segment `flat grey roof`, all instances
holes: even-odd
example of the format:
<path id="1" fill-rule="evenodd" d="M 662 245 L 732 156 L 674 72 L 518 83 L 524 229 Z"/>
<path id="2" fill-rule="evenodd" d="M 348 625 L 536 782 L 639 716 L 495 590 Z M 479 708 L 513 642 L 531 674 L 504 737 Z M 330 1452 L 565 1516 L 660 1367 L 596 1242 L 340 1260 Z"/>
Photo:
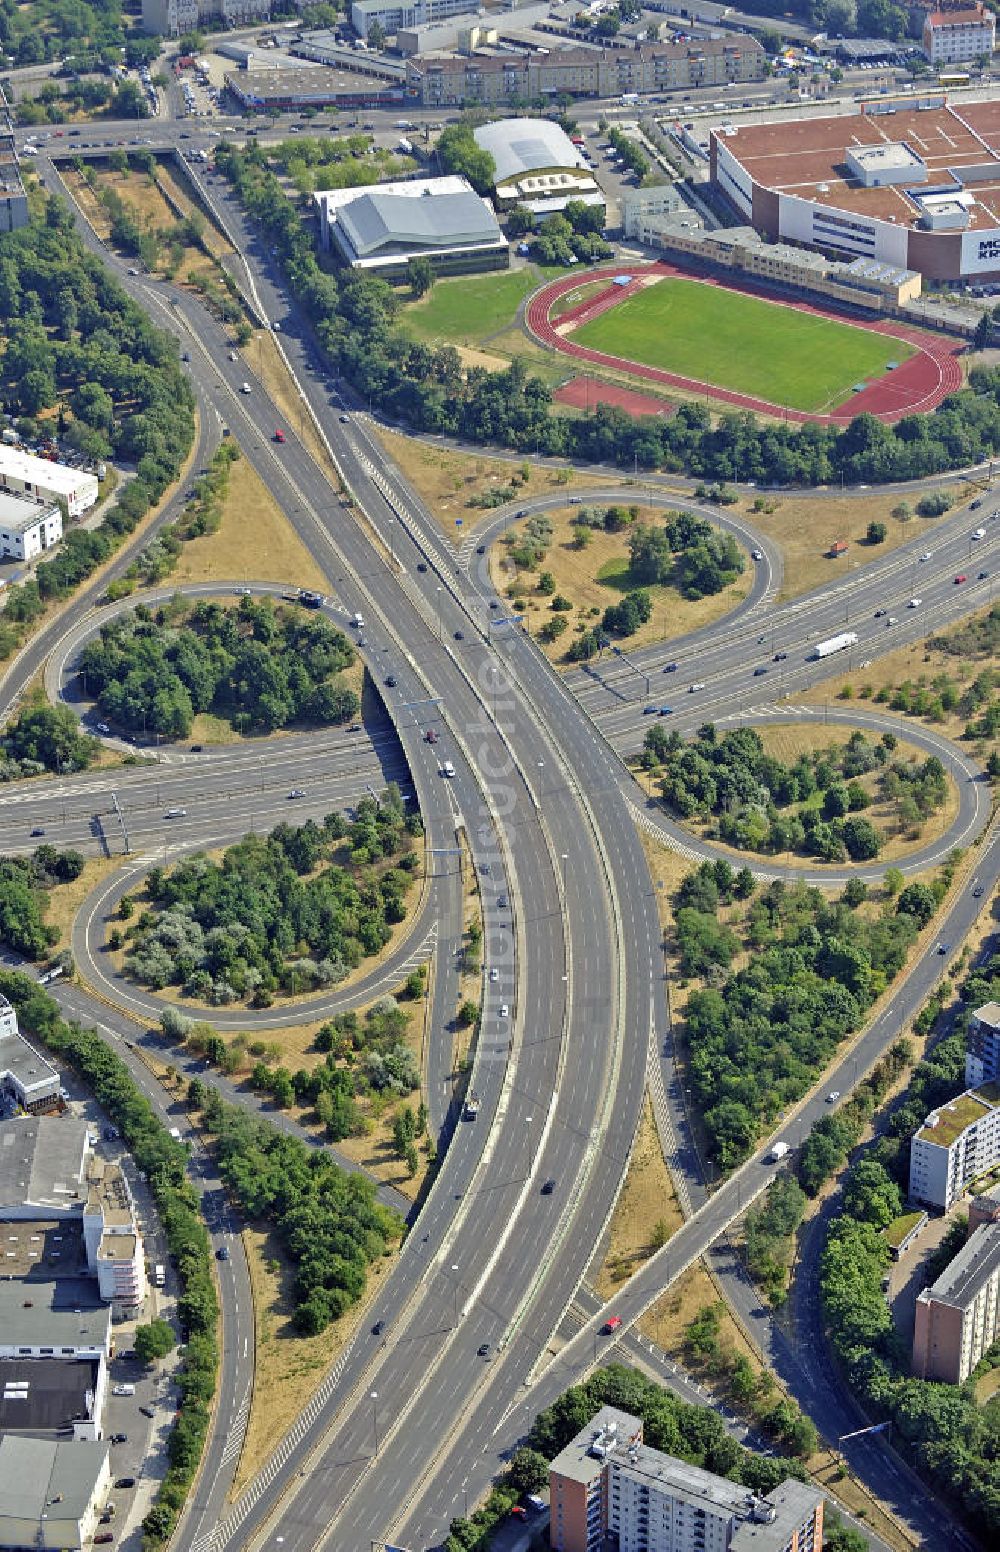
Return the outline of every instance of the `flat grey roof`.
<path id="1" fill-rule="evenodd" d="M 590 1453 L 595 1440 L 608 1441 L 612 1437 L 624 1441 L 631 1439 L 641 1428 L 641 1420 L 635 1416 L 608 1405 L 600 1408 L 591 1421 L 557 1456 L 551 1463 L 551 1470 L 572 1480 L 589 1482 L 603 1470 L 604 1457 L 596 1457 Z"/>
<path id="2" fill-rule="evenodd" d="M 897 168 L 918 165 L 921 160 L 904 142 L 890 142 L 881 144 L 847 147 L 851 155 L 861 166 L 873 168 Z"/>
<path id="3" fill-rule="evenodd" d="M 82 1205 L 86 1193 L 82 1177 L 89 1128 L 86 1121 L 65 1117 L 18 1117 L 0 1124 L 0 1219 L 6 1209 L 28 1205 L 39 1208 L 42 1214 L 55 1208 L 66 1210 Z"/>
<path id="4" fill-rule="evenodd" d="M 5 1346 L 50 1346 L 54 1348 L 92 1346 L 107 1348 L 109 1344 L 111 1317 L 109 1305 L 98 1302 L 68 1305 L 61 1300 L 58 1284 L 53 1283 L 2 1281 L 0 1285 L 0 1342 Z"/>
<path id="5" fill-rule="evenodd" d="M 0 1278 L 26 1280 L 44 1284 L 58 1279 L 64 1286 L 68 1279 L 76 1281 L 86 1264 L 82 1217 L 76 1216 L 54 1220 L 43 1217 L 26 1218 L 9 1216 L 5 1220 L 0 1213 Z M 79 1305 L 80 1299 L 69 1290 L 61 1295 L 64 1304 Z M 24 1298 L 36 1298 L 36 1292 L 24 1289 Z M 88 1293 L 83 1302 L 89 1306 L 92 1297 Z M 0 1342 L 3 1338 L 3 1325 L 0 1319 Z"/>
<path id="6" fill-rule="evenodd" d="M 0 1030 L 0 1078 L 5 1073 L 11 1074 L 24 1089 L 28 1090 L 43 1080 L 58 1078 L 58 1072 L 21 1034 Z"/>
<path id="7" fill-rule="evenodd" d="M 63 1357 L 0 1359 L 0 1432 L 52 1431 L 91 1415 L 93 1402 L 88 1408 L 88 1397 L 96 1393 L 100 1360 Z M 4 1494 L 0 1482 L 0 1500 Z"/>
<path id="8" fill-rule="evenodd" d="M 1000 1265 L 1000 1224 L 988 1223 L 976 1228 L 958 1253 L 931 1287 L 919 1296 L 947 1304 L 962 1310 L 973 1301 Z"/>
<path id="9" fill-rule="evenodd" d="M 992 1000 L 974 1011 L 973 1015 L 979 1022 L 1000 1032 L 1000 1004 Z"/>
<path id="10" fill-rule="evenodd" d="M 51 1500 L 61 1495 L 58 1518 L 79 1520 L 87 1511 L 109 1454 L 110 1446 L 104 1442 L 59 1442 L 6 1435 L 0 1439 L 0 1520 L 39 1520 Z"/>
<path id="11" fill-rule="evenodd" d="M 416 197 L 383 193 L 375 189 L 344 205 L 338 213 L 338 224 L 360 258 L 394 247 L 432 251 L 457 245 L 471 245 L 496 242 L 501 236 L 495 215 L 475 192 L 432 194 Z"/>

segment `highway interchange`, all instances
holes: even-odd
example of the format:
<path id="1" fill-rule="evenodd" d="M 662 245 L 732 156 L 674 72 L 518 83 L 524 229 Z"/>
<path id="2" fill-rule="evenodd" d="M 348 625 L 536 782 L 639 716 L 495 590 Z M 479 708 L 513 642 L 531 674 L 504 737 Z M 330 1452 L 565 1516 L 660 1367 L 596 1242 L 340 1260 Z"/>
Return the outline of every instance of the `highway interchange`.
<path id="1" fill-rule="evenodd" d="M 823 679 L 831 667 L 808 660 L 810 645 L 848 623 L 862 637 L 855 653 L 869 657 L 987 602 L 1000 546 L 1000 522 L 972 542 L 977 518 L 964 510 L 851 579 L 777 606 L 780 556 L 755 536 L 763 555 L 747 605 L 700 636 L 561 680 L 515 625 L 491 627 L 485 557 L 461 566 L 406 477 L 380 454 L 362 415 L 340 422 L 341 404 L 317 371 L 312 345 L 273 272 L 216 183 L 209 191 L 241 243 L 252 303 L 281 329 L 289 364 L 360 510 L 350 513 L 290 426 L 280 451 L 269 440 L 281 418 L 258 381 L 249 397 L 238 392 L 248 365 L 229 361 L 229 341 L 191 296 L 127 274 L 111 255 L 101 254 L 154 317 L 182 340 L 202 412 L 197 462 L 204 463 L 227 424 L 329 579 L 331 617 L 365 613 L 365 655 L 377 684 L 390 666 L 399 683 L 372 733 L 288 742 L 279 782 L 262 769 L 257 753 L 161 751 L 157 768 L 114 771 L 114 790 L 128 813 L 134 856 L 151 858 L 290 817 L 287 790 L 301 784 L 308 798 L 295 812 L 329 812 L 388 779 L 411 780 L 433 847 L 444 851 L 463 835 L 482 881 L 487 963 L 498 968 L 513 1018 L 502 1021 L 489 1001 L 472 1080 L 484 1102 L 476 1123 L 457 1123 L 441 1091 L 431 1113 L 452 1135 L 436 1181 L 370 1314 L 387 1323 L 381 1342 L 365 1326 L 294 1439 L 226 1511 L 225 1429 L 237 1418 L 252 1358 L 235 1341 L 238 1258 L 220 1267 L 228 1343 L 220 1415 L 197 1497 L 176 1544 L 206 1552 L 282 1537 L 284 1552 L 360 1547 L 390 1535 L 413 1547 L 436 1544 L 467 1493 L 473 1502 L 530 1416 L 605 1354 L 598 1332 L 608 1309 L 594 1310 L 564 1345 L 554 1338 L 599 1244 L 622 1181 L 647 1081 L 662 1084 L 662 1144 L 689 1220 L 613 1301 L 628 1328 L 689 1262 L 706 1252 L 772 1176 L 762 1151 L 709 1197 L 701 1181 L 672 1062 L 656 895 L 633 819 L 646 806 L 622 759 L 641 742 L 649 700 L 671 704 L 677 728 L 745 716 Z M 0 806 L 0 846 L 24 850 L 36 826 L 51 838 L 95 849 L 107 834 L 110 772 L 6 788 Z M 821 1112 L 827 1087 L 847 1092 L 921 1006 L 945 967 L 931 943 L 887 1006 L 776 1134 L 796 1147 Z M 922 1490 L 894 1485 L 880 1444 L 849 1456 L 910 1523 L 939 1526 L 937 1507 Z M 963 798 L 954 836 L 967 845 L 982 832 L 991 807 L 980 771 L 943 746 Z M 60 989 L 67 1012 L 102 1025 L 140 1074 L 136 1027 L 74 986 Z M 0 699 L 7 706 L 62 641 L 62 626 L 33 642 L 7 675 Z M 456 937 L 456 879 L 444 872 L 417 924 Z M 937 933 L 959 944 L 980 911 L 966 877 Z M 445 1071 L 444 1031 L 455 979 L 435 976 L 436 1074 Z M 990 897 L 1000 866 L 996 836 L 977 850 L 974 871 Z M 98 910 L 73 940 L 82 963 L 97 942 Z M 423 742 L 428 698 L 443 729 L 441 746 Z M 178 833 L 165 830 L 164 808 L 187 807 Z M 457 768 L 454 783 L 439 779 L 443 748 Z M 886 607 L 900 622 L 888 632 L 874 610 Z M 73 618 L 95 602 L 84 589 Z M 668 840 L 680 834 L 647 814 Z"/>

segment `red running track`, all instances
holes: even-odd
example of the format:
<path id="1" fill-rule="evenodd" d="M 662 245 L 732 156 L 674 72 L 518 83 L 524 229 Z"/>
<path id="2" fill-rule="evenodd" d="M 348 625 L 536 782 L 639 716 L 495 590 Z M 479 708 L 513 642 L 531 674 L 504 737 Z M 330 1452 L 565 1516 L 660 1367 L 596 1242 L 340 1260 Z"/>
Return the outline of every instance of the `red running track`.
<path id="1" fill-rule="evenodd" d="M 591 274 L 590 280 L 608 280 L 609 287 L 553 320 L 549 316 L 556 299 L 588 282 L 575 275 L 554 281 L 531 297 L 525 315 L 528 330 L 544 345 L 580 359 L 717 400 L 732 407 L 798 422 L 841 424 L 866 411 L 890 424 L 906 415 L 933 410 L 948 395 L 963 385 L 958 356 L 965 347 L 959 342 L 924 332 L 893 319 L 855 320 L 834 309 L 798 299 L 772 299 L 751 286 L 697 274 L 661 261 L 652 264 L 608 267 Z M 891 372 L 848 399 L 829 414 L 811 414 L 578 345 L 560 332 L 567 324 L 576 325 L 602 313 L 622 299 L 635 294 L 641 280 L 651 276 L 678 277 L 751 294 L 774 305 L 787 306 L 898 338 L 916 347 L 916 353 Z M 610 283 L 619 275 L 635 276 L 633 285 L 619 287 Z"/>
<path id="2" fill-rule="evenodd" d="M 577 376 L 554 391 L 553 397 L 556 402 L 587 410 L 598 408 L 602 404 L 621 409 L 633 416 L 640 417 L 645 416 L 668 417 L 674 413 L 676 406 L 674 402 L 584 376 Z"/>

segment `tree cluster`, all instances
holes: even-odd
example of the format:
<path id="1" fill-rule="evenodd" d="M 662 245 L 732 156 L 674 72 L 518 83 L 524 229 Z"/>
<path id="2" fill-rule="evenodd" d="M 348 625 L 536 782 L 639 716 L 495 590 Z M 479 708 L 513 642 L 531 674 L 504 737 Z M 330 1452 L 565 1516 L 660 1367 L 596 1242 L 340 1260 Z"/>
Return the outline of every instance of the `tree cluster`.
<path id="1" fill-rule="evenodd" d="M 41 960 L 58 941 L 60 931 L 44 921 L 48 900 L 48 890 L 78 877 L 84 866 L 83 856 L 74 850 L 59 851 L 49 844 L 42 844 L 28 857 L 0 857 L 0 942 L 29 959 Z"/>
<path id="2" fill-rule="evenodd" d="M 739 849 L 773 853 L 797 851 L 829 861 L 865 860 L 878 855 L 882 836 L 860 813 L 871 800 L 858 778 L 888 760 L 890 754 L 884 743 L 873 745 L 858 731 L 846 745 L 801 754 L 793 767 L 766 753 L 760 735 L 751 728 L 741 728 L 719 736 L 714 724 L 704 724 L 687 744 L 678 733 L 658 724 L 647 732 L 642 759 L 647 769 L 663 773 L 659 788 L 665 804 L 681 818 L 716 819 L 719 837 Z"/>
<path id="3" fill-rule="evenodd" d="M 0 991 L 15 1005 L 20 1025 L 45 1044 L 51 1053 L 75 1068 L 115 1124 L 138 1168 L 147 1177 L 182 1289 L 176 1310 L 186 1344 L 176 1375 L 181 1401 L 168 1441 L 168 1469 L 142 1527 L 153 1544 L 165 1542 L 173 1531 L 198 1467 L 207 1433 L 216 1380 L 218 1308 L 208 1236 L 199 1211 L 199 1197 L 186 1178 L 187 1148 L 172 1138 L 136 1085 L 127 1068 L 95 1031 L 64 1023 L 54 1000 L 24 974 L 0 972 Z"/>
<path id="4" fill-rule="evenodd" d="M 465 176 L 479 195 L 487 196 L 492 193 L 496 175 L 495 161 L 491 153 L 479 147 L 475 140 L 473 126 L 467 119 L 446 126 L 439 137 L 436 148 L 436 154 L 444 173 Z"/>
<path id="5" fill-rule="evenodd" d="M 603 206 L 588 206 L 578 199 L 567 203 L 563 212 L 551 215 L 543 220 L 530 244 L 530 256 L 541 264 L 570 266 L 575 262 L 593 262 L 611 257 L 614 249 L 603 238 L 605 215 Z"/>
<path id="6" fill-rule="evenodd" d="M 129 947 L 124 968 L 139 982 L 154 989 L 179 984 L 188 996 L 218 1005 L 249 997 L 254 1007 L 268 1006 L 275 991 L 292 994 L 335 984 L 389 941 L 392 926 L 405 918 L 405 898 L 419 862 L 406 847 L 420 819 L 406 819 L 398 790 L 389 788 L 380 803 L 364 799 L 352 826 L 334 813 L 321 826 L 310 820 L 298 828 L 282 823 L 266 837 L 251 835 L 226 850 L 219 864 L 196 852 L 169 870 L 154 868 L 147 877 L 146 890 L 151 905 L 127 929 Z"/>
<path id="7" fill-rule="evenodd" d="M 870 484 L 925 477 L 1000 454 L 1000 370 L 978 367 L 970 373 L 969 386 L 949 396 L 931 415 L 907 415 L 891 427 L 864 413 L 845 426 L 759 422 L 750 412 L 725 413 L 714 420 L 704 404 L 680 404 L 671 417 L 632 417 L 623 410 L 601 404 L 593 413 L 573 418 L 550 414 L 551 390 L 518 359 L 504 373 L 464 367 L 454 346 L 435 349 L 409 338 L 399 324 L 400 298 L 386 282 L 354 271 L 333 274 L 323 270 L 314 252 L 314 240 L 258 145 L 240 151 L 223 141 L 216 150 L 216 166 L 229 178 L 249 215 L 258 223 L 283 266 L 294 294 L 309 314 L 332 369 L 343 374 L 386 413 L 420 431 L 445 432 L 471 441 L 501 443 L 521 450 L 631 468 L 674 470 L 712 481 L 753 481 L 767 485 Z M 472 133 L 460 134 L 457 170 L 470 171 L 466 158 Z"/>
<path id="8" fill-rule="evenodd" d="M 639 142 L 617 127 L 608 127 L 607 140 L 626 169 L 633 174 L 637 182 L 641 181 L 650 171 L 649 159 Z"/>
<path id="9" fill-rule="evenodd" d="M 720 532 L 704 520 L 688 513 L 669 513 L 663 526 L 638 525 L 629 536 L 631 576 L 640 584 L 672 584 L 685 598 L 694 599 L 716 594 L 733 583 L 745 568 L 745 560 L 735 539 L 731 534 Z"/>
<path id="10" fill-rule="evenodd" d="M 100 748 L 98 740 L 81 732 L 78 721 L 69 707 L 64 705 L 52 706 L 42 704 L 26 706 L 5 728 L 0 736 L 0 782 L 48 772 L 59 773 L 82 770 L 92 763 Z"/>
<path id="11" fill-rule="evenodd" d="M 79 655 L 79 679 L 86 694 L 95 697 L 103 714 L 121 728 L 173 738 L 188 736 L 195 715 L 209 711 L 227 720 L 240 733 L 269 732 L 293 722 L 342 723 L 356 715 L 360 704 L 354 691 L 338 680 L 339 673 L 354 662 L 355 653 L 345 634 L 320 616 L 301 609 L 245 597 L 236 608 L 203 601 L 192 606 L 179 599 L 154 611 L 143 605 L 106 623 Z"/>
<path id="12" fill-rule="evenodd" d="M 305 1335 L 318 1334 L 365 1296 L 368 1270 L 401 1235 L 402 1222 L 378 1202 L 373 1182 L 362 1174 L 342 1171 L 324 1149 L 310 1149 L 301 1139 L 279 1132 L 264 1120 L 242 1108 L 223 1103 L 213 1089 L 204 1093 L 201 1111 L 203 1125 L 212 1136 L 222 1178 L 248 1217 L 273 1224 L 295 1269 L 293 1290 L 295 1326 Z"/>
<path id="13" fill-rule="evenodd" d="M 735 900 L 738 876 L 725 863 L 704 864 L 684 880 L 675 896 L 675 944 L 684 976 L 700 974 L 708 984 L 691 992 L 685 1010 L 690 1079 L 708 1131 L 712 1154 L 725 1169 L 736 1165 L 750 1152 L 758 1134 L 804 1093 L 847 1035 L 859 1027 L 867 1009 L 898 973 L 936 897 L 929 887 L 913 884 L 876 917 L 862 916 L 844 901 L 827 902 L 818 890 L 777 880 L 750 897 L 740 930 L 719 921 L 718 908 Z M 740 948 L 750 955 L 745 966 L 734 973 L 730 967 Z"/>

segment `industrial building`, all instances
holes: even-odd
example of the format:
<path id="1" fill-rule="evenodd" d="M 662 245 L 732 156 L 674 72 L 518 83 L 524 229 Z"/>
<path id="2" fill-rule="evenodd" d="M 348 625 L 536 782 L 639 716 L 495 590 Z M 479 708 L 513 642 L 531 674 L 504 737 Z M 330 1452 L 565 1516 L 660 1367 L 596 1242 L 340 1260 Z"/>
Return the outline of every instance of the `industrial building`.
<path id="1" fill-rule="evenodd" d="M 963 1192 L 970 1182 L 1000 1162 L 1000 1085 L 988 1083 L 964 1092 L 930 1113 L 911 1141 L 909 1195 L 912 1201 L 946 1211 Z"/>
<path id="2" fill-rule="evenodd" d="M 715 188 L 758 233 L 840 256 L 861 257 L 919 273 L 926 280 L 957 282 L 1000 278 L 1000 99 L 963 103 L 960 109 L 949 106 L 946 94 L 936 88 L 924 94 L 873 100 L 854 116 L 804 118 L 736 126 L 725 124 L 710 129 L 710 171 Z"/>
<path id="3" fill-rule="evenodd" d="M 39 501 L 0 489 L 0 557 L 26 561 L 34 559 L 61 540 L 63 531 L 62 511 L 58 505 Z"/>
<path id="4" fill-rule="evenodd" d="M 512 98 L 553 98 L 565 94 L 578 98 L 661 93 L 764 80 L 766 55 L 756 39 L 730 36 L 724 39 L 693 39 L 683 43 L 644 43 L 634 48 L 557 48 L 529 53 L 511 51 L 491 54 L 480 51 L 464 56 L 429 56 L 407 60 L 406 78 L 409 93 L 425 106 L 463 106 L 471 102 L 502 103 Z M 498 18 L 491 14 L 484 25 L 498 26 Z"/>
<path id="5" fill-rule="evenodd" d="M 57 1281 L 37 1282 L 1 1280 L 0 1285 L 0 1359 L 40 1358 L 56 1354 L 68 1358 L 98 1361 L 111 1355 L 111 1312 L 107 1303 L 85 1307 L 82 1302 L 62 1303 Z M 75 1285 L 67 1296 L 76 1300 L 80 1297 Z M 0 1227 L 0 1241 L 7 1239 L 5 1231 Z"/>
<path id="6" fill-rule="evenodd" d="M 58 1433 L 64 1436 L 70 1432 L 75 1441 L 96 1441 L 101 1438 L 108 1387 L 107 1368 L 103 1358 L 91 1359 L 50 1354 L 38 1357 L 0 1358 L 0 1437 L 9 1434 L 40 1436 Z"/>
<path id="7" fill-rule="evenodd" d="M 95 474 L 31 454 L 18 447 L 0 441 L 0 489 L 16 494 L 26 495 L 39 502 L 64 506 L 68 518 L 76 518 L 96 504 L 99 493 L 99 482 Z"/>
<path id="8" fill-rule="evenodd" d="M 912 1358 L 913 1373 L 921 1378 L 955 1384 L 963 1384 L 1000 1332 L 1000 1223 L 987 1223 L 974 1228 L 963 1247 L 930 1288 L 924 1289 L 916 1298 Z"/>
<path id="9" fill-rule="evenodd" d="M 994 50 L 996 21 L 994 14 L 979 3 L 930 12 L 925 16 L 922 32 L 922 44 L 924 52 L 933 65 L 944 68 L 974 64 L 980 59 L 989 60 Z"/>
<path id="10" fill-rule="evenodd" d="M 131 1190 L 120 1166 L 93 1153 L 88 1123 L 68 1117 L 38 1117 L 21 1117 L 0 1124 L 0 1223 L 15 1223 L 29 1220 L 70 1221 L 81 1225 L 86 1272 L 97 1280 L 99 1296 L 117 1313 L 131 1312 L 141 1304 L 146 1292 L 144 1249 Z"/>
<path id="11" fill-rule="evenodd" d="M 516 205 L 525 207 L 538 217 L 562 211 L 570 200 L 604 207 L 604 196 L 584 158 L 560 126 L 546 119 L 509 118 L 478 126 L 473 133 L 478 146 L 492 155 L 495 164 L 494 195 L 498 210 L 508 210 Z"/>
<path id="12" fill-rule="evenodd" d="M 316 65 L 310 68 L 275 69 L 268 67 L 226 73 L 225 85 L 243 107 L 258 111 L 337 107 L 383 108 L 403 103 L 403 88 L 370 75 Z"/>
<path id="13" fill-rule="evenodd" d="M 1000 1078 L 1000 1003 L 990 1002 L 980 1007 L 970 1014 L 967 1025 L 965 1079 L 968 1087 L 976 1087 L 986 1082 L 992 1082 Z"/>
<path id="14" fill-rule="evenodd" d="M 550 1464 L 550 1545 L 558 1552 L 595 1552 L 612 1543 L 622 1552 L 788 1552 L 818 1552 L 822 1545 L 824 1496 L 811 1486 L 789 1479 L 763 1498 L 742 1486 L 643 1445 L 641 1419 L 606 1405 Z"/>
<path id="15" fill-rule="evenodd" d="M 15 1010 L 6 998 L 0 993 L 0 1098 L 8 1108 L 35 1113 L 56 1107 L 59 1101 L 60 1078 L 57 1070 L 20 1035 Z M 0 1151 L 0 1182 L 4 1173 L 3 1155 Z M 0 1200 L 4 1193 L 0 1184 Z"/>
<path id="16" fill-rule="evenodd" d="M 75 1552 L 93 1537 L 112 1482 L 109 1444 L 97 1442 L 58 1442 L 8 1434 L 0 1439 L 0 1549 L 33 1549 L 39 1552 Z"/>
<path id="17" fill-rule="evenodd" d="M 410 258 L 427 257 L 438 273 L 464 273 L 505 268 L 509 262 L 509 248 L 488 202 L 478 196 L 464 177 L 450 176 L 320 192 L 314 195 L 323 248 L 333 248 L 349 266 L 374 272 L 388 279 L 405 279 Z"/>

